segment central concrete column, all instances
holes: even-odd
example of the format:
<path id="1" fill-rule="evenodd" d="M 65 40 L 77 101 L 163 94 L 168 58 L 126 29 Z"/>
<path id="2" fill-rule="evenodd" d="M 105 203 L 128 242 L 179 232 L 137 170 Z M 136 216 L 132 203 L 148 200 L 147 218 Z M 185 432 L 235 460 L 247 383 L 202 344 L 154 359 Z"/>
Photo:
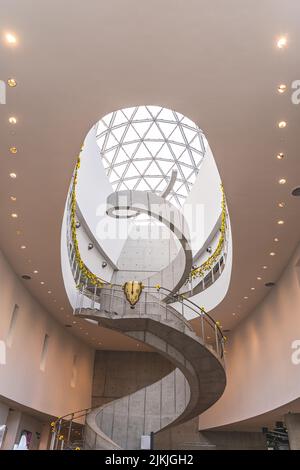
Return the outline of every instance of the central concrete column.
<path id="1" fill-rule="evenodd" d="M 284 417 L 286 426 L 288 431 L 289 443 L 291 451 L 292 450 L 300 450 L 300 413 L 295 414 L 291 413 L 289 413 Z"/>

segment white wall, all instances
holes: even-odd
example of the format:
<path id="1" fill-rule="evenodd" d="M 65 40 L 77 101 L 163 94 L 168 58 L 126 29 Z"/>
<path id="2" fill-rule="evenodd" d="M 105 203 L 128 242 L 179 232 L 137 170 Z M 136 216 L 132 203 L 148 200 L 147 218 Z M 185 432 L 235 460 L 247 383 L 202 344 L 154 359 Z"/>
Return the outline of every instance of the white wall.
<path id="1" fill-rule="evenodd" d="M 100 152 L 96 142 L 95 130 L 94 126 L 89 132 L 85 140 L 81 156 L 81 165 L 78 173 L 77 196 L 77 203 L 84 218 L 89 228 L 98 241 L 101 247 L 108 257 L 116 264 L 124 244 L 127 238 L 127 234 L 130 226 L 130 221 L 125 220 L 117 220 L 106 215 L 106 197 L 113 192 L 112 187 L 105 172 L 104 166 L 101 161 Z M 82 256 L 85 262 L 84 252 Z"/>
<path id="2" fill-rule="evenodd" d="M 30 294 L 17 277 L 8 264 L 0 251 L 0 341 L 5 342 L 6 356 L 6 364 L 0 363 L 0 395 L 26 406 L 48 414 L 57 416 L 90 406 L 94 351 L 72 335 L 51 316 L 48 312 L 44 310 Z M 49 344 L 44 371 L 40 370 L 41 355 L 45 334 L 49 334 Z M 6 344 L 13 310 L 15 303 L 19 306 L 15 324 L 11 338 L 11 345 Z M 73 355 L 77 355 L 77 366 L 78 370 L 76 388 L 71 387 Z"/>
<path id="3" fill-rule="evenodd" d="M 260 305 L 242 321 L 230 335 L 226 347 L 227 353 L 226 357 L 227 385 L 223 396 L 212 408 L 199 417 L 200 429 L 205 429 L 241 421 L 264 413 L 280 407 L 300 397 L 300 250 L 300 244 L 280 279 Z M 299 364 L 294 364 L 292 360 L 293 352 L 298 360 Z M 293 345 L 298 347 L 298 351 L 292 347 L 294 341 L 299 341 Z"/>
<path id="4" fill-rule="evenodd" d="M 213 155 L 209 146 L 207 146 L 206 154 L 200 167 L 198 175 L 194 185 L 185 202 L 183 209 L 186 219 L 189 225 L 193 255 L 195 256 L 210 235 L 221 213 L 221 203 L 222 199 L 221 184 L 221 180 Z"/>

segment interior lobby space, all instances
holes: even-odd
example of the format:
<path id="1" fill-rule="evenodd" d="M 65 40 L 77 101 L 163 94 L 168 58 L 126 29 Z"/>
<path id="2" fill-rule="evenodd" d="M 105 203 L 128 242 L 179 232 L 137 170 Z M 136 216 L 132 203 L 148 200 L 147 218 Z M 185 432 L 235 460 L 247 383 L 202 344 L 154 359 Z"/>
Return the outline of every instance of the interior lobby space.
<path id="1" fill-rule="evenodd" d="M 89 451 L 129 455 L 123 451 L 168 452 L 300 450 L 300 0 L 0 0 L 0 450 Z"/>

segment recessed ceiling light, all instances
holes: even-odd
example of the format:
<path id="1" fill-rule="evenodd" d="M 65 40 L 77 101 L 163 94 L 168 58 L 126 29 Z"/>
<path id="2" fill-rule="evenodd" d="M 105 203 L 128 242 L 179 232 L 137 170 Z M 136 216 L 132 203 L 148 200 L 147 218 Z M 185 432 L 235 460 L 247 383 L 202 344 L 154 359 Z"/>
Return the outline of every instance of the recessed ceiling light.
<path id="1" fill-rule="evenodd" d="M 265 270 L 267 269 L 267 266 L 265 266 L 261 267 Z"/>
<path id="2" fill-rule="evenodd" d="M 74 321 L 73 320 L 73 324 L 76 324 L 78 322 Z"/>
<path id="3" fill-rule="evenodd" d="M 51 294 L 53 292 L 50 290 L 48 290 L 48 294 Z"/>
<path id="4" fill-rule="evenodd" d="M 17 177 L 16 173 L 12 173 L 14 172 L 10 173 L 10 177 L 13 179 L 15 179 Z"/>
<path id="5" fill-rule="evenodd" d="M 63 311 L 64 309 L 64 307 L 60 307 L 60 310 Z M 68 314 L 67 316 L 69 316 Z"/>
<path id="6" fill-rule="evenodd" d="M 279 242 L 279 240 L 276 236 L 276 238 L 274 238 L 274 242 Z"/>
<path id="7" fill-rule="evenodd" d="M 9 153 L 16 154 L 18 150 L 17 149 L 16 147 L 10 147 L 9 151 L 11 152 Z"/>
<path id="8" fill-rule="evenodd" d="M 255 289 L 255 287 L 251 287 L 251 290 L 254 291 Z"/>
<path id="9" fill-rule="evenodd" d="M 5 39 L 8 44 L 13 45 L 17 44 L 17 39 L 16 35 L 10 32 L 7 32 L 5 35 Z"/>
<path id="10" fill-rule="evenodd" d="M 33 273 L 36 274 L 38 273 L 38 270 L 34 270 Z"/>
<path id="11" fill-rule="evenodd" d="M 282 178 L 278 181 L 280 185 L 282 185 L 286 183 L 286 179 L 284 178 Z"/>
<path id="12" fill-rule="evenodd" d="M 258 279 L 259 281 L 263 279 L 261 277 L 257 277 L 257 281 Z"/>
<path id="13" fill-rule="evenodd" d="M 26 246 L 25 245 L 21 245 L 20 249 L 21 248 L 22 249 L 26 249 Z"/>
<path id="14" fill-rule="evenodd" d="M 275 256 L 277 254 L 274 252 L 270 252 L 270 256 Z"/>
<path id="15" fill-rule="evenodd" d="M 280 94 L 281 92 L 281 94 L 285 92 L 287 88 L 288 87 L 284 84 L 280 84 L 277 89 Z"/>
<path id="16" fill-rule="evenodd" d="M 279 225 L 283 225 L 284 224 L 284 220 L 278 220 L 277 223 Z"/>
<path id="17" fill-rule="evenodd" d="M 13 78 L 9 78 L 7 81 L 8 86 L 11 87 L 16 87 L 17 85 L 17 83 L 15 79 Z"/>
<path id="18" fill-rule="evenodd" d="M 18 214 L 16 213 L 12 213 L 11 216 L 13 218 L 18 218 Z"/>
<path id="19" fill-rule="evenodd" d="M 15 196 L 10 196 L 11 201 L 15 202 L 17 199 Z"/>
<path id="20" fill-rule="evenodd" d="M 287 45 L 287 37 L 285 36 L 281 36 L 277 41 L 277 47 L 281 49 L 285 48 Z"/>
<path id="21" fill-rule="evenodd" d="M 236 316 L 236 313 L 234 312 L 231 314 L 234 316 Z"/>
<path id="22" fill-rule="evenodd" d="M 284 154 L 282 153 L 278 153 L 277 155 L 277 159 L 282 160 L 284 158 Z"/>
<path id="23" fill-rule="evenodd" d="M 17 122 L 17 121 L 16 117 L 12 116 L 8 118 L 8 120 L 10 124 L 16 124 Z"/>
<path id="24" fill-rule="evenodd" d="M 244 299 L 247 300 L 248 298 L 248 296 L 244 296 Z"/>
<path id="25" fill-rule="evenodd" d="M 53 299 L 53 302 L 56 303 L 58 301 L 55 299 Z"/>
<path id="26" fill-rule="evenodd" d="M 284 208 L 285 207 L 285 203 L 283 202 L 279 202 L 278 205 L 279 208 Z"/>
<path id="27" fill-rule="evenodd" d="M 46 283 L 43 281 L 41 281 L 40 284 L 43 285 Z"/>
<path id="28" fill-rule="evenodd" d="M 287 122 L 285 121 L 281 121 L 278 123 L 278 127 L 281 129 L 285 128 L 287 126 Z"/>

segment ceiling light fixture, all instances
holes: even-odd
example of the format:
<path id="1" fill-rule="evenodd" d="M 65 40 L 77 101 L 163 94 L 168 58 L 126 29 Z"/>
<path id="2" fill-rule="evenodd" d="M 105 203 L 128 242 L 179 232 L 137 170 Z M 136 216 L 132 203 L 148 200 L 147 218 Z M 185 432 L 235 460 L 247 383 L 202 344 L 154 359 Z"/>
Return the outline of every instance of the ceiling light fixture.
<path id="1" fill-rule="evenodd" d="M 275 256 L 277 254 L 274 252 L 270 252 L 270 256 Z"/>
<path id="2" fill-rule="evenodd" d="M 234 312 L 231 314 L 234 316 L 236 316 L 236 313 Z"/>
<path id="3" fill-rule="evenodd" d="M 46 283 L 43 281 L 41 281 L 40 284 L 43 285 Z"/>
<path id="4" fill-rule="evenodd" d="M 279 208 L 284 208 L 285 207 L 285 203 L 283 202 L 279 202 L 278 205 Z"/>
<path id="5" fill-rule="evenodd" d="M 281 36 L 277 41 L 277 47 L 280 49 L 282 49 L 286 47 L 287 45 L 287 37 L 285 36 Z"/>
<path id="6" fill-rule="evenodd" d="M 12 173 L 14 172 L 10 173 L 10 177 L 13 179 L 15 179 L 17 177 L 16 173 Z"/>
<path id="7" fill-rule="evenodd" d="M 247 300 L 248 300 L 248 296 L 244 296 L 244 299 Z"/>
<path id="8" fill-rule="evenodd" d="M 9 151 L 10 151 L 11 154 L 16 154 L 18 150 L 17 149 L 16 147 L 10 147 Z"/>
<path id="9" fill-rule="evenodd" d="M 281 129 L 285 128 L 287 126 L 287 122 L 285 121 L 281 121 L 278 123 L 278 127 Z"/>
<path id="10" fill-rule="evenodd" d="M 277 223 L 279 225 L 283 225 L 284 224 L 284 220 L 278 220 Z"/>
<path id="11" fill-rule="evenodd" d="M 265 266 L 261 267 L 265 270 L 267 269 L 267 266 Z"/>
<path id="12" fill-rule="evenodd" d="M 17 121 L 16 117 L 12 116 L 8 118 L 8 120 L 10 124 L 16 124 L 17 122 Z"/>
<path id="13" fill-rule="evenodd" d="M 280 160 L 282 160 L 284 158 L 284 154 L 282 153 L 278 153 L 277 155 L 277 159 Z"/>
<path id="14" fill-rule="evenodd" d="M 259 281 L 263 279 L 261 277 L 257 277 L 257 281 L 258 279 Z"/>
<path id="15" fill-rule="evenodd" d="M 11 201 L 15 202 L 17 199 L 15 196 L 10 196 Z"/>
<path id="16" fill-rule="evenodd" d="M 34 274 L 38 274 L 38 270 L 34 270 L 33 272 Z"/>
<path id="17" fill-rule="evenodd" d="M 287 88 L 288 87 L 284 84 L 280 84 L 277 89 L 279 93 L 283 94 L 286 90 Z"/>
<path id="18" fill-rule="evenodd" d="M 274 242 L 279 242 L 279 240 L 276 236 L 276 238 L 274 238 Z"/>
<path id="19" fill-rule="evenodd" d="M 53 292 L 50 290 L 48 290 L 48 294 L 51 294 Z"/>
<path id="20" fill-rule="evenodd" d="M 17 43 L 17 39 L 16 35 L 12 34 L 14 33 L 8 32 L 5 35 L 5 39 L 8 44 L 12 45 L 16 45 Z"/>
<path id="21" fill-rule="evenodd" d="M 251 290 L 254 291 L 255 289 L 255 287 L 251 287 Z"/>
<path id="22" fill-rule="evenodd" d="M 24 250 L 25 248 L 26 250 L 26 246 L 25 245 L 21 245 L 21 247 L 20 248 Z"/>
<path id="23" fill-rule="evenodd" d="M 12 87 L 16 87 L 17 85 L 17 83 L 15 79 L 13 78 L 9 78 L 7 81 L 8 86 L 14 88 Z"/>
<path id="24" fill-rule="evenodd" d="M 282 179 L 279 179 L 278 183 L 281 185 L 284 185 L 286 183 L 286 179 L 284 178 L 280 178 Z"/>
<path id="25" fill-rule="evenodd" d="M 18 218 L 18 214 L 16 213 L 12 213 L 11 216 L 13 218 Z"/>

